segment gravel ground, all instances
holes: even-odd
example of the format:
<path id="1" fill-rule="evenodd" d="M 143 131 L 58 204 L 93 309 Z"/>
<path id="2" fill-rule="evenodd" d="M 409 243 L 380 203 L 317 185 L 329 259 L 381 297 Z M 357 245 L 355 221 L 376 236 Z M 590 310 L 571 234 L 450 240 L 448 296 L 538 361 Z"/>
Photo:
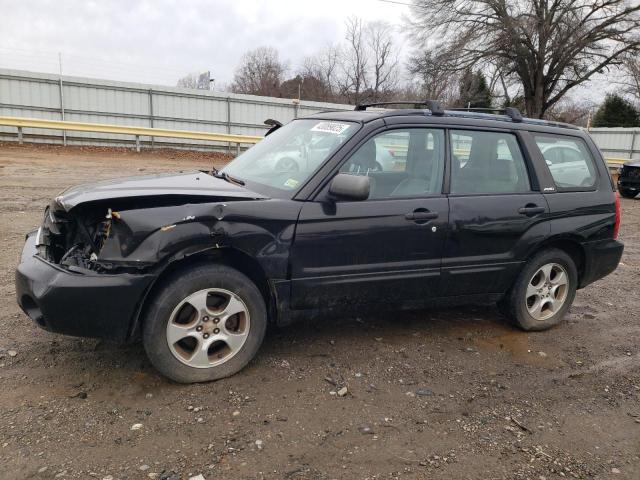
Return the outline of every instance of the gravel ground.
<path id="1" fill-rule="evenodd" d="M 187 479 L 199 475 L 206 479 L 371 479 L 375 478 L 432 479 L 640 479 L 640 289 L 640 200 L 622 200 L 623 218 L 621 237 L 627 248 L 617 272 L 579 292 L 565 323 L 548 332 L 524 333 L 507 325 L 494 308 L 476 307 L 405 313 L 392 312 L 363 318 L 327 318 L 270 331 L 256 360 L 236 376 L 215 383 L 185 386 L 170 383 L 153 371 L 139 344 L 123 346 L 47 333 L 35 327 L 16 305 L 13 274 L 26 232 L 37 226 L 44 206 L 59 191 L 72 184 L 132 174 L 210 167 L 225 162 L 224 157 L 192 152 L 144 152 L 138 155 L 126 150 L 0 145 L 0 317 L 0 479 Z M 344 397 L 335 393 L 346 387 Z"/>

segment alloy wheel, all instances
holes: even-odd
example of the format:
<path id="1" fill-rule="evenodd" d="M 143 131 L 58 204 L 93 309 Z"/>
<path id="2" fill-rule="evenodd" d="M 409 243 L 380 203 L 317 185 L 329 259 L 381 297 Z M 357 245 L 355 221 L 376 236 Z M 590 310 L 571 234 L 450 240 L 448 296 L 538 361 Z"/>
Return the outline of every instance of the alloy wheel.
<path id="1" fill-rule="evenodd" d="M 562 307 L 566 300 L 569 289 L 569 277 L 566 270 L 562 265 L 555 263 L 550 263 L 544 265 L 537 270 L 530 280 L 527 286 L 525 302 L 528 313 L 534 318 L 541 321 L 546 320 L 556 314 Z"/>
<path id="2" fill-rule="evenodd" d="M 247 339 L 250 328 L 250 318 L 247 306 L 239 296 L 227 290 L 218 288 L 211 288 L 198 291 L 190 295 L 180 302 L 173 311 L 167 324 L 166 332 L 167 342 L 172 353 L 180 362 L 195 368 L 210 368 L 226 362 L 240 351 Z"/>

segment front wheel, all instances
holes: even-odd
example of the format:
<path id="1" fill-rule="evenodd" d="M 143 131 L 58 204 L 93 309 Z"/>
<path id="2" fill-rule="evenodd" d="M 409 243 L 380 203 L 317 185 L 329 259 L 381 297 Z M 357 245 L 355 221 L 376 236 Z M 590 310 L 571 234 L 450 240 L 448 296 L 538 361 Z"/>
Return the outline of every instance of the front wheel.
<path id="1" fill-rule="evenodd" d="M 202 265 L 180 272 L 168 279 L 152 299 L 143 324 L 143 345 L 151 362 L 164 376 L 181 383 L 203 382 L 220 379 L 234 374 L 243 368 L 256 354 L 263 340 L 266 331 L 267 317 L 265 303 L 259 290 L 245 275 L 231 268 L 220 265 Z"/>
<path id="2" fill-rule="evenodd" d="M 637 192 L 636 191 L 624 188 L 619 188 L 619 192 L 622 197 L 627 198 L 635 198 L 637 194 Z"/>
<path id="3" fill-rule="evenodd" d="M 550 249 L 541 252 L 532 257 L 520 273 L 512 289 L 505 297 L 503 301 L 504 312 L 511 321 L 522 329 L 529 331 L 545 330 L 559 323 L 570 307 L 575 297 L 578 279 L 577 270 L 573 259 L 563 251 L 558 249 Z"/>

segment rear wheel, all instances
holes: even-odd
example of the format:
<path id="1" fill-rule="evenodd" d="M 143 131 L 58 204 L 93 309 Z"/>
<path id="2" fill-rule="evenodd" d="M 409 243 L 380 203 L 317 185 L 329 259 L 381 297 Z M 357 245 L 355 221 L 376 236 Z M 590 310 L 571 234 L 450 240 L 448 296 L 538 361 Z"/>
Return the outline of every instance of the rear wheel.
<path id="1" fill-rule="evenodd" d="M 183 383 L 203 382 L 227 377 L 239 371 L 254 357 L 264 338 L 267 320 L 265 303 L 259 290 L 244 274 L 225 266 L 210 265 L 195 267 L 175 275 L 164 284 L 152 301 L 143 324 L 143 343 L 150 361 L 162 374 L 175 381 Z"/>
<path id="2" fill-rule="evenodd" d="M 622 197 L 627 198 L 635 198 L 637 194 L 637 192 L 636 191 L 623 188 L 619 188 L 619 192 Z"/>
<path id="3" fill-rule="evenodd" d="M 521 272 L 512 289 L 506 296 L 503 302 L 504 312 L 512 322 L 526 331 L 545 330 L 559 323 L 567 312 L 574 300 L 578 278 L 575 263 L 569 255 L 558 249 L 550 249 L 541 252 L 531 258 Z"/>

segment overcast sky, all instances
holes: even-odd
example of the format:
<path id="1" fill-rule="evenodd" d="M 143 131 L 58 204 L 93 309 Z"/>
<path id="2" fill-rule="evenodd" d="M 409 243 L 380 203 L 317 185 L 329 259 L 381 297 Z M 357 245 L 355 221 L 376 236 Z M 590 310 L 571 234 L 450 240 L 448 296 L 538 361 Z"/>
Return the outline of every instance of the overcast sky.
<path id="1" fill-rule="evenodd" d="M 59 68 L 58 56 L 61 52 L 63 73 L 68 75 L 167 85 L 175 85 L 177 80 L 189 73 L 198 73 L 210 70 L 217 89 L 221 89 L 231 82 L 236 65 L 244 52 L 262 46 L 272 46 L 278 48 L 282 60 L 288 61 L 292 75 L 306 57 L 330 44 L 344 40 L 346 18 L 355 15 L 367 21 L 384 20 L 396 26 L 396 38 L 403 59 L 410 50 L 410 44 L 403 34 L 403 16 L 409 13 L 406 4 L 411 0 L 184 0 L 0 0 L 0 68 L 8 68 L 57 73 Z M 572 90 L 571 96 L 599 102 L 607 90 L 613 89 L 607 78 L 602 77 L 582 87 Z"/>
<path id="2" fill-rule="evenodd" d="M 0 67 L 45 72 L 58 72 L 58 51 L 62 54 L 63 73 L 70 75 L 174 85 L 178 78 L 188 73 L 210 70 L 218 86 L 229 83 L 240 56 L 246 51 L 261 46 L 274 46 L 280 51 L 281 59 L 289 61 L 293 72 L 306 55 L 310 55 L 329 43 L 341 41 L 344 36 L 344 23 L 347 16 L 356 15 L 366 20 L 384 20 L 400 26 L 407 9 L 404 5 L 377 0 L 193 0 L 186 1 L 150 0 L 133 1 L 117 0 L 89 1 L 85 0 L 0 0 Z"/>

